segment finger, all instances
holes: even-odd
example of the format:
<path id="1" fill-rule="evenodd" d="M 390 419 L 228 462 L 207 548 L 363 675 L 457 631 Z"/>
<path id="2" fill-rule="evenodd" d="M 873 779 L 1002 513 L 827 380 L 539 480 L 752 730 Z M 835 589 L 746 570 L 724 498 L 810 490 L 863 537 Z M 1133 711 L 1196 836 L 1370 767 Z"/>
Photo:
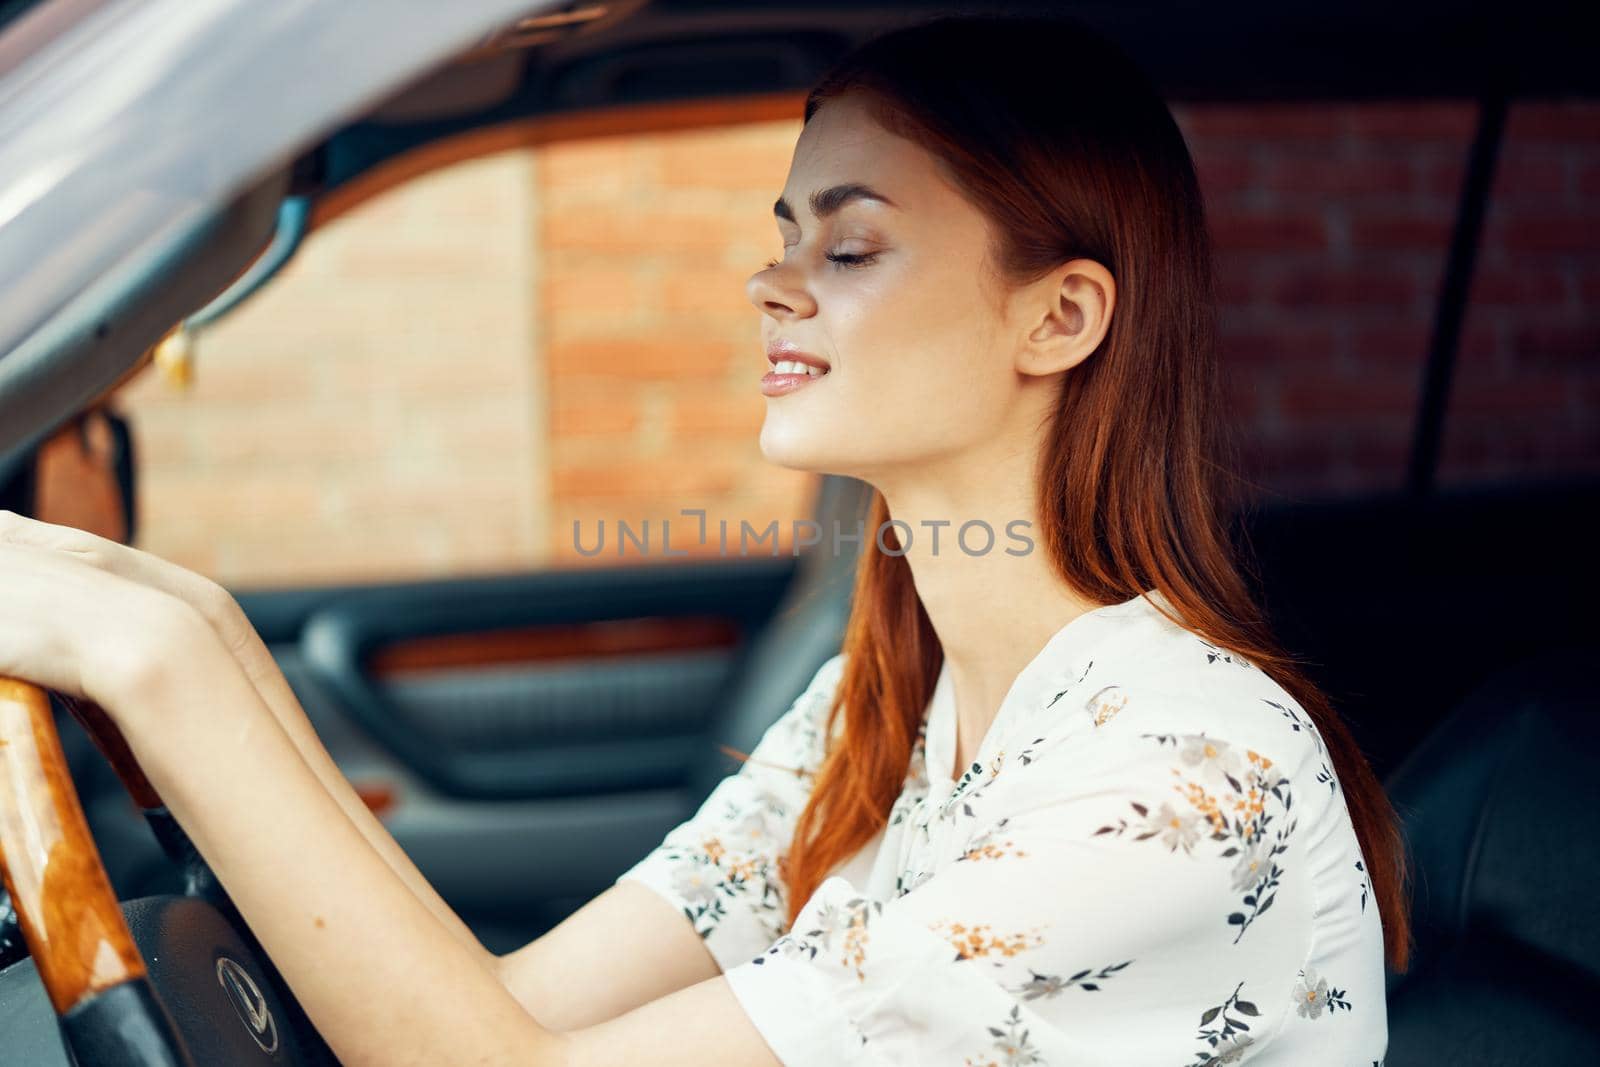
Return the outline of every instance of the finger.
<path id="1" fill-rule="evenodd" d="M 0 675 L 75 694 L 81 687 L 72 637 L 90 630 L 96 610 L 91 606 L 96 599 L 94 585 L 68 565 L 69 559 L 48 550 L 14 544 L 0 544 L 0 588 L 6 591 L 0 606 Z M 116 580 L 100 574 L 101 582 Z"/>
<path id="2" fill-rule="evenodd" d="M 96 565 L 108 566 L 116 557 L 115 549 L 125 547 L 92 533 L 75 527 L 45 522 L 0 509 L 0 544 L 13 544 L 57 551 L 77 555 Z"/>
<path id="3" fill-rule="evenodd" d="M 37 521 L 0 509 L 0 545 L 13 545 L 55 552 L 186 602 L 220 629 L 231 629 L 230 598 L 219 584 L 204 576 L 156 556 L 76 528 Z"/>
<path id="4" fill-rule="evenodd" d="M 148 639 L 184 608 L 181 602 L 163 592 L 89 565 L 70 555 L 31 546 L 0 543 L 0 636 L 0 676 L 14 677 L 76 696 L 87 696 L 105 706 L 106 701 L 88 688 L 89 679 L 128 678 L 130 665 L 136 667 Z"/>
<path id="5" fill-rule="evenodd" d="M 0 509 L 0 544 L 11 544 L 48 550 L 71 555 L 82 561 L 127 578 L 149 584 L 160 585 L 157 563 L 165 567 L 177 567 L 121 543 L 73 526 L 45 522 Z"/>

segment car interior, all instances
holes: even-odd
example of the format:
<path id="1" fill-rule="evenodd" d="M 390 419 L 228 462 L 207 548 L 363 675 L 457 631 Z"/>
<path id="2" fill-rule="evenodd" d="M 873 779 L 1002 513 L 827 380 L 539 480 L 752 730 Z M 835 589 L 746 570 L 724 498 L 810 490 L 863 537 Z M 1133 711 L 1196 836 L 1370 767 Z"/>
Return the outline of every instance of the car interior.
<path id="1" fill-rule="evenodd" d="M 1600 801 L 1600 705 L 1586 675 L 1600 660 L 1600 570 L 1593 563 L 1600 468 L 1474 486 L 1440 486 L 1436 475 L 1471 280 L 1508 108 L 1519 99 L 1596 96 L 1600 75 L 1562 4 L 1530 3 L 1491 12 L 1444 4 L 1361 4 L 1325 8 L 1249 3 L 1220 9 L 1156 3 L 964 5 L 1020 12 L 1067 8 L 1122 42 L 1175 102 L 1473 99 L 1478 117 L 1442 268 L 1401 489 L 1326 499 L 1255 501 L 1239 513 L 1239 537 L 1257 563 L 1253 581 L 1276 630 L 1345 715 L 1400 812 L 1414 859 L 1415 954 L 1409 971 L 1389 976 L 1389 1067 L 1442 1063 L 1580 1063 L 1600 1047 L 1600 925 L 1583 917 L 1600 865 L 1586 821 Z M 384 821 L 427 876 L 492 950 L 506 952 L 539 936 L 607 886 L 693 811 L 795 698 L 844 637 L 855 557 L 809 550 L 793 556 L 667 561 L 441 579 L 243 591 L 237 597 L 348 778 L 384 784 Z M 292 152 L 176 231 L 138 275 L 70 308 L 75 323 L 49 322 L 0 357 L 0 506 L 24 508 L 31 460 L 45 432 L 145 364 L 176 321 L 203 321 L 251 298 L 323 224 L 397 184 L 498 147 L 797 114 L 800 96 L 829 60 L 882 27 L 950 9 L 930 2 L 628 2 L 559 4 L 397 81 L 333 127 L 306 126 Z M 103 754 L 64 713 L 60 733 L 96 844 L 129 914 L 150 898 L 185 896 L 193 873 L 174 867 Z M 67 1063 L 25 949 L 0 907 L 0 1062 Z M 832 474 L 823 478 L 811 517 L 825 526 L 862 517 L 870 487 Z M 138 494 L 137 458 L 122 473 L 131 526 Z M 175 904 L 158 923 L 212 922 Z M 11 20 L 33 5 L 0 5 Z"/>

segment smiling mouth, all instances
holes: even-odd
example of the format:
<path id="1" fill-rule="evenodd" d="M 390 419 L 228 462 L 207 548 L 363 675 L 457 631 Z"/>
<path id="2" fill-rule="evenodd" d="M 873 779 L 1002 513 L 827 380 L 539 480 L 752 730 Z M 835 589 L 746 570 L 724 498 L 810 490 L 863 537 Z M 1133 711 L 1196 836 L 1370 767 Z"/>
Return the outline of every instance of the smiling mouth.
<path id="1" fill-rule="evenodd" d="M 828 369 L 818 367 L 798 361 L 780 360 L 775 364 L 771 373 L 779 375 L 794 374 L 803 376 L 818 377 L 828 373 Z"/>
<path id="2" fill-rule="evenodd" d="M 762 377 L 760 384 L 763 394 L 770 397 L 785 395 L 805 387 L 829 374 L 830 370 L 794 361 L 778 361 L 768 373 Z"/>

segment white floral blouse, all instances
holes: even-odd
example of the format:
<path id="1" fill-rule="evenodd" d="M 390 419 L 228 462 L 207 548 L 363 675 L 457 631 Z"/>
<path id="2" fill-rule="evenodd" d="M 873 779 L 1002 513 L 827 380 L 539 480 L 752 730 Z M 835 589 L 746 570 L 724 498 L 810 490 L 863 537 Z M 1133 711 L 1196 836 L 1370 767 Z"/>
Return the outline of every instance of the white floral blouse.
<path id="1" fill-rule="evenodd" d="M 822 732 L 846 654 L 829 659 L 739 770 L 722 781 L 698 811 L 622 877 L 650 886 L 683 911 L 719 963 L 740 1003 L 779 1059 L 792 1067 L 1095 1065 L 1170 1067 L 1225 1064 L 1367 1067 L 1381 1064 L 1387 1045 L 1382 930 L 1360 850 L 1323 740 L 1296 701 L 1260 669 L 1167 620 L 1147 601 L 1169 602 L 1154 592 L 1078 616 L 1056 633 L 1014 681 L 973 763 L 951 778 L 957 724 L 948 667 L 939 676 L 900 794 L 880 835 L 821 884 L 788 932 L 779 866 L 823 753 Z"/>

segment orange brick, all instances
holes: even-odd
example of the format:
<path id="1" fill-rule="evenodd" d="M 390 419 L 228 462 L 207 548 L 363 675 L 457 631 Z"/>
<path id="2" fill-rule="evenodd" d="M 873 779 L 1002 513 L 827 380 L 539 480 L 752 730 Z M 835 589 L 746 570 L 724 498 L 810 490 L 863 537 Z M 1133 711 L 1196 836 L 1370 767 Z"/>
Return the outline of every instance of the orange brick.
<path id="1" fill-rule="evenodd" d="M 725 211 L 669 209 L 658 212 L 611 211 L 603 212 L 549 212 L 545 214 L 543 238 L 548 247 L 556 249 L 584 249 L 614 253 L 664 253 L 677 256 L 698 252 L 720 253 L 735 241 L 749 238 L 752 221 L 742 218 L 730 218 Z"/>
<path id="2" fill-rule="evenodd" d="M 713 270 L 674 270 L 662 280 L 662 306 L 665 311 L 723 316 L 730 318 L 753 317 L 758 313 L 744 291 L 750 273 L 737 268 Z"/>
<path id="3" fill-rule="evenodd" d="M 211 350 L 202 338 L 199 347 L 192 385 L 187 392 L 177 393 L 172 402 L 186 402 L 193 410 L 241 402 L 255 404 L 271 401 L 300 401 L 315 395 L 317 385 L 311 377 L 270 358 L 248 358 L 223 351 L 219 346 Z M 169 389 L 166 383 L 159 383 L 163 392 Z"/>
<path id="4" fill-rule="evenodd" d="M 630 379 L 671 379 L 717 377 L 728 372 L 734 357 L 733 345 L 724 341 L 701 339 L 665 340 L 644 338 L 618 339 L 575 340 L 552 343 L 547 354 L 547 365 L 554 378 L 585 377 L 618 377 Z"/>
<path id="5" fill-rule="evenodd" d="M 1188 139 L 1195 140 L 1243 138 L 1247 139 L 1304 140 L 1325 143 L 1342 135 L 1348 124 L 1348 108 L 1343 104 L 1297 103 L 1285 105 L 1251 103 L 1189 104 L 1174 108 L 1175 117 Z"/>
<path id="6" fill-rule="evenodd" d="M 613 464 L 556 465 L 552 486 L 557 497 L 566 499 L 627 497 L 680 498 L 676 507 L 702 507 L 707 497 L 729 492 L 737 483 L 739 471 L 736 464 L 674 457 L 641 458 Z"/>
<path id="7" fill-rule="evenodd" d="M 507 352 L 500 346 L 475 343 L 470 339 L 440 338 L 436 347 L 423 344 L 422 351 L 393 353 L 389 359 L 356 359 L 330 360 L 325 369 L 328 382 L 326 395 L 361 401 L 383 396 L 406 394 L 428 398 L 462 395 L 482 397 L 502 396 L 508 391 L 521 392 L 529 388 L 532 379 L 515 352 Z"/>
<path id="8" fill-rule="evenodd" d="M 581 435 L 555 436 L 550 439 L 548 457 L 553 467 L 578 467 L 628 464 L 650 456 L 658 451 L 647 446 L 637 435 Z"/>
<path id="9" fill-rule="evenodd" d="M 314 518 L 320 512 L 321 488 L 313 479 L 264 473 L 252 478 L 239 476 L 225 479 L 194 472 L 182 472 L 159 478 L 147 476 L 140 485 L 142 521 L 153 527 L 167 525 L 179 530 L 212 531 L 239 523 L 283 523 L 291 528 Z"/>
<path id="10" fill-rule="evenodd" d="M 640 144 L 641 139 L 633 136 L 585 138 L 535 149 L 537 178 L 540 188 L 548 190 L 566 187 L 588 190 L 598 186 L 608 190 L 620 186 L 653 184 L 652 153 Z"/>
<path id="11" fill-rule="evenodd" d="M 756 376 L 752 374 L 752 385 L 747 395 L 683 396 L 675 400 L 670 423 L 670 431 L 675 437 L 686 438 L 713 437 L 737 437 L 757 441 L 766 413 L 766 402 L 754 385 Z"/>
<path id="12" fill-rule="evenodd" d="M 450 235 L 438 236 L 428 240 L 414 239 L 351 243 L 341 254 L 337 267 L 342 278 L 383 278 L 402 276 L 477 278 L 516 269 L 525 252 L 519 241 L 507 234 L 499 241 L 464 240 Z"/>
<path id="13" fill-rule="evenodd" d="M 469 472 L 484 467 L 507 472 L 520 471 L 534 452 L 534 438 L 529 416 L 523 405 L 512 403 L 516 396 L 508 396 L 504 405 L 463 405 L 459 410 L 443 409 L 430 410 L 419 405 L 414 420 L 417 427 L 402 439 L 391 444 L 389 468 L 396 469 L 395 458 L 400 457 L 407 477 L 414 468 L 419 475 L 431 476 L 434 471 Z M 508 493 L 520 494 L 522 487 L 513 483 L 504 487 Z"/>
<path id="14" fill-rule="evenodd" d="M 641 414 L 637 401 L 630 397 L 614 395 L 605 398 L 585 399 L 557 398 L 552 410 L 551 431 L 555 438 L 599 436 L 618 437 L 632 434 L 640 424 Z"/>
<path id="15" fill-rule="evenodd" d="M 782 136 L 773 136 L 768 143 L 758 143 L 745 138 L 706 135 L 666 139 L 656 151 L 661 181 L 668 186 L 770 190 L 775 200 L 784 183 L 799 128 L 797 124 Z"/>
<path id="16" fill-rule="evenodd" d="M 364 524 L 369 520 L 419 515 L 431 518 L 443 514 L 471 515 L 473 523 L 516 513 L 522 489 L 513 463 L 507 467 L 464 467 L 454 472 L 433 471 L 404 473 L 388 477 L 376 476 L 354 479 L 328 489 L 326 513 L 337 518 L 358 520 Z"/>
<path id="17" fill-rule="evenodd" d="M 373 423 L 350 417 L 349 411 L 309 410 L 275 406 L 272 410 L 234 413 L 212 411 L 196 422 L 194 436 L 205 443 L 199 450 L 206 465 L 215 468 L 243 468 L 245 472 L 294 464 L 313 466 L 307 480 L 317 480 L 315 470 L 328 471 L 353 462 L 379 462 L 392 446 L 392 438 Z"/>
<path id="18" fill-rule="evenodd" d="M 614 314 L 619 307 L 637 311 L 642 306 L 647 309 L 660 308 L 659 285 L 648 273 L 635 269 L 599 269 L 586 268 L 551 270 L 543 289 L 543 310 L 546 315 L 579 314 L 597 312 Z"/>

